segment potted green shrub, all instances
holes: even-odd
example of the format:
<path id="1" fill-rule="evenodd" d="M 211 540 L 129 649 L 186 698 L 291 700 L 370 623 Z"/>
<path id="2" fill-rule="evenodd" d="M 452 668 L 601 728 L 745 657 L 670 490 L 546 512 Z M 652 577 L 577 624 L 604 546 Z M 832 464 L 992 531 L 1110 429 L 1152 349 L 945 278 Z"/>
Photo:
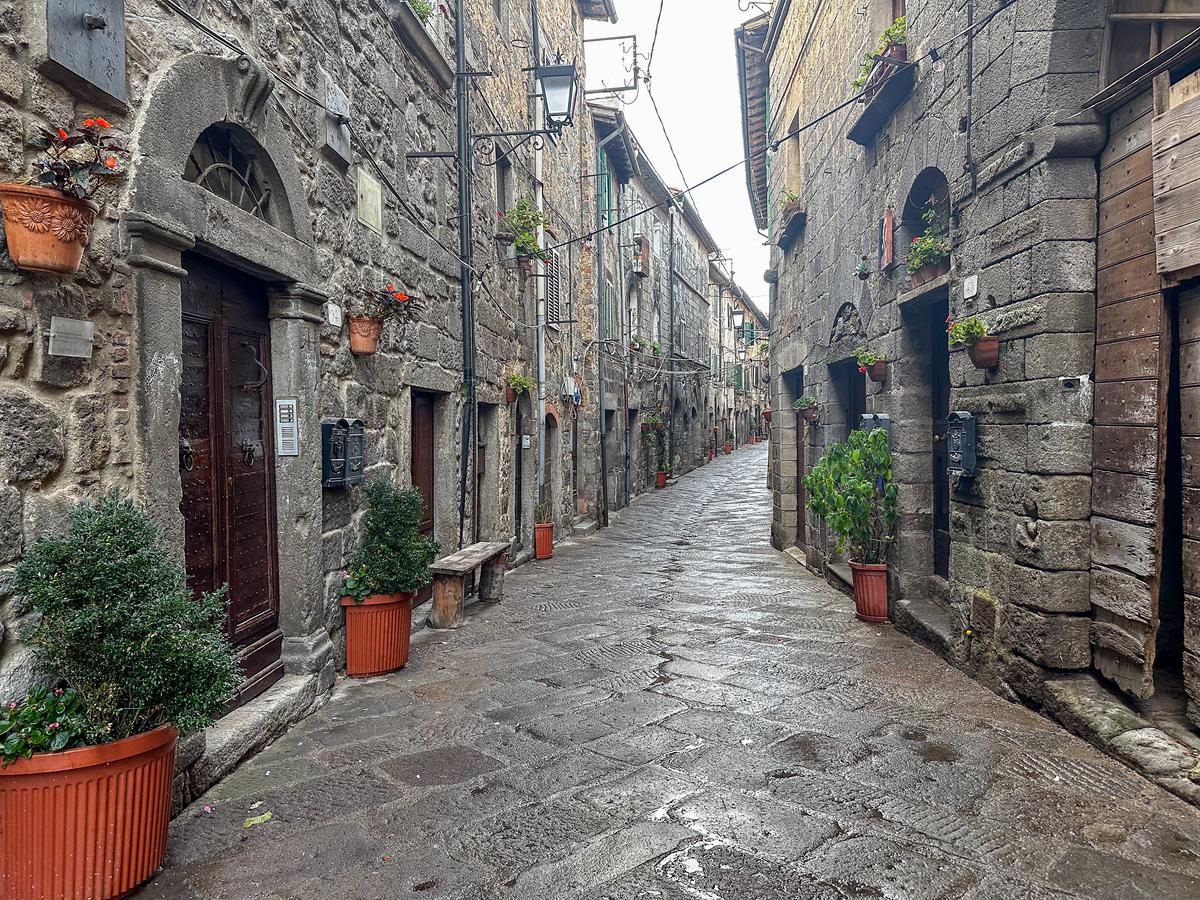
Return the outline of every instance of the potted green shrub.
<path id="1" fill-rule="evenodd" d="M 956 323 L 951 316 L 947 318 L 947 328 L 948 344 L 952 349 L 965 346 L 974 366 L 980 369 L 994 369 L 999 363 L 999 347 L 998 338 L 989 334 L 985 323 L 977 316 L 973 315 Z"/>
<path id="2" fill-rule="evenodd" d="M 15 590 L 23 611 L 40 616 L 21 637 L 33 651 L 45 681 L 21 700 L 11 699 L 0 708 L 0 804 L 0 897 L 121 897 L 152 876 L 165 852 L 177 736 L 208 726 L 232 696 L 240 680 L 238 657 L 226 638 L 226 589 L 193 597 L 183 565 L 144 510 L 114 493 L 95 503 L 75 506 L 65 535 L 42 538 L 27 549 L 15 572 Z"/>
<path id="3" fill-rule="evenodd" d="M 818 415 L 818 401 L 813 395 L 803 395 L 793 403 L 793 408 L 799 412 L 804 420 L 810 424 L 816 422 Z"/>
<path id="4" fill-rule="evenodd" d="M 857 76 L 851 83 L 854 90 L 861 90 L 863 94 L 863 102 L 870 102 L 879 87 L 895 68 L 895 64 L 907 61 L 907 40 L 906 17 L 900 16 L 882 32 L 878 45 L 864 56 Z"/>
<path id="5" fill-rule="evenodd" d="M 531 392 L 536 388 L 536 383 L 530 379 L 518 373 L 514 373 L 507 377 L 505 394 L 506 396 L 506 403 L 510 405 L 514 404 L 522 393 Z"/>
<path id="6" fill-rule="evenodd" d="M 659 358 L 662 356 L 662 346 L 659 340 L 655 340 L 650 343 L 651 352 L 654 357 Z"/>
<path id="7" fill-rule="evenodd" d="M 526 272 L 531 271 L 533 259 L 538 259 L 548 263 L 549 256 L 546 250 L 541 247 L 540 233 L 548 224 L 545 215 L 527 199 L 522 198 L 510 209 L 499 213 L 501 228 L 512 237 L 512 245 L 521 268 Z"/>
<path id="8" fill-rule="evenodd" d="M 29 142 L 44 152 L 33 164 L 33 171 L 25 183 L 0 183 L 0 195 L 9 255 L 18 268 L 64 276 L 78 271 L 99 208 L 92 198 L 106 181 L 118 176 L 119 158 L 127 152 L 110 134 L 111 124 L 101 117 L 87 118 L 69 133 L 65 128 L 45 129 Z"/>
<path id="9" fill-rule="evenodd" d="M 885 358 L 863 346 L 857 346 L 854 351 L 855 357 L 858 364 L 859 372 L 868 376 L 872 382 L 881 383 L 886 379 L 887 363 Z"/>
<path id="10" fill-rule="evenodd" d="M 403 667 L 409 658 L 412 604 L 415 594 L 431 582 L 430 568 L 440 548 L 437 542 L 420 534 L 420 526 L 424 512 L 423 498 L 417 488 L 398 488 L 389 478 L 379 477 L 365 485 L 366 512 L 362 518 L 360 543 L 343 574 L 342 605 L 345 609 L 347 674 L 355 678 L 383 674 Z"/>
<path id="11" fill-rule="evenodd" d="M 913 238 L 906 261 L 906 266 L 913 288 L 918 287 L 948 273 L 951 247 L 948 237 L 948 224 L 941 210 L 942 205 L 936 195 L 931 195 L 926 202 L 921 218 L 926 224 L 925 232 Z"/>
<path id="12" fill-rule="evenodd" d="M 535 521 L 534 530 L 535 557 L 538 561 L 552 559 L 554 552 L 554 528 L 551 502 L 547 500 L 535 504 L 534 517 Z"/>
<path id="13" fill-rule="evenodd" d="M 837 552 L 842 553 L 849 548 L 857 616 L 868 622 L 886 622 L 888 617 L 886 560 L 898 517 L 897 488 L 893 480 L 888 433 L 881 428 L 870 431 L 854 430 L 845 443 L 833 443 L 804 480 L 810 510 L 825 523 L 836 539 Z"/>

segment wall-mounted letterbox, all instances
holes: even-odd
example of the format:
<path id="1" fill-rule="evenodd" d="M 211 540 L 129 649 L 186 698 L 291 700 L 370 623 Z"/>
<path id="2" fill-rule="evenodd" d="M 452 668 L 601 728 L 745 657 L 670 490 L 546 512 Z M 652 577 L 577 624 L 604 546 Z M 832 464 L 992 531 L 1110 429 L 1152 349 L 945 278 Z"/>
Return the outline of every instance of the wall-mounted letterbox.
<path id="1" fill-rule="evenodd" d="M 956 411 L 949 414 L 947 422 L 947 434 L 948 474 L 961 477 L 974 477 L 976 468 L 976 419 L 970 412 Z"/>
<path id="2" fill-rule="evenodd" d="M 860 430 L 869 433 L 877 429 L 882 429 L 887 433 L 889 449 L 891 447 L 892 439 L 892 421 L 889 415 L 885 414 L 879 414 L 869 413 L 867 414 L 862 414 L 860 422 Z"/>
<path id="3" fill-rule="evenodd" d="M 326 488 L 344 488 L 361 483 L 364 479 L 363 469 L 364 447 L 364 424 L 362 420 L 341 418 L 322 420 L 322 485 Z"/>

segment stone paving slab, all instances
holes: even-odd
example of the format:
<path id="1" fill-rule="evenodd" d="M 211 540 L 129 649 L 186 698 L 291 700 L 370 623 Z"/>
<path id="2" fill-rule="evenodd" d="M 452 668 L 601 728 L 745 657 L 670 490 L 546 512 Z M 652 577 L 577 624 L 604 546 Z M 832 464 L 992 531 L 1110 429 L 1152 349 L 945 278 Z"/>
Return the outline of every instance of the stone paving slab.
<path id="1" fill-rule="evenodd" d="M 891 628 L 857 622 L 850 600 L 769 547 L 770 497 L 764 487 L 766 448 L 759 446 L 723 458 L 614 516 L 613 527 L 558 547 L 555 559 L 510 572 L 503 604 L 469 606 L 467 626 L 452 634 L 419 632 L 407 670 L 379 679 L 340 682 L 331 701 L 186 809 L 172 824 L 167 864 L 140 896 L 147 898 L 513 900 L 743 900 L 860 898 L 1010 900 L 1200 897 L 1200 812 L 1034 713 L 997 696 Z M 271 820 L 246 829 L 244 819 L 267 812 Z"/>

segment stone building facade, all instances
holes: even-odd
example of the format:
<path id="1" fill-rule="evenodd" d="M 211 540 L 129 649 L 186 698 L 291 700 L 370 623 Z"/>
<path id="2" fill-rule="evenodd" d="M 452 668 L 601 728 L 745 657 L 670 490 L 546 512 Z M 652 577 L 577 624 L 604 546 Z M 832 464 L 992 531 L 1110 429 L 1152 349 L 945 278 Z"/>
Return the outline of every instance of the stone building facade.
<path id="1" fill-rule="evenodd" d="M 1194 757 L 1194 736 L 1167 721 L 1200 721 L 1196 530 L 1186 509 L 1195 477 L 1192 453 L 1189 263 L 1195 265 L 1178 229 L 1191 221 L 1179 208 L 1194 187 L 1159 181 L 1172 145 L 1191 137 L 1185 125 L 1197 50 L 1183 35 L 1200 21 L 1197 3 L 1170 4 L 1171 16 L 1122 2 L 952 3 L 941 0 L 876 0 L 855 6 L 780 0 L 738 30 L 748 187 L 758 224 L 770 233 L 773 542 L 836 581 L 846 573 L 819 522 L 806 513 L 802 478 L 830 443 L 841 440 L 869 414 L 888 415 L 902 509 L 890 558 L 892 620 L 1003 691 L 1047 710 L 1135 763 L 1139 740 L 1181 754 L 1154 775 L 1186 795 L 1181 761 Z M 931 209 L 951 243 L 949 271 L 918 285 L 906 270 L 908 247 L 929 228 L 921 215 Z M 998 367 L 977 369 L 962 349 L 947 350 L 946 322 L 977 314 L 1001 343 Z M 973 478 L 947 475 L 946 422 L 951 411 L 969 411 L 977 424 L 978 466 Z M 906 46 L 864 67 L 865 84 L 851 84 L 897 17 L 906 16 Z M 878 384 L 859 375 L 853 352 L 861 345 L 887 358 L 887 378 Z M 819 399 L 819 421 L 806 426 L 791 407 L 805 393 Z"/>
<path id="2" fill-rule="evenodd" d="M 325 697 L 345 657 L 338 594 L 341 570 L 359 535 L 360 488 L 322 488 L 322 420 L 362 421 L 365 473 L 419 486 L 427 500 L 427 529 L 447 551 L 476 539 L 512 537 L 519 555 L 530 547 L 535 504 L 546 499 L 561 533 L 594 509 L 599 492 L 585 465 L 597 438 L 584 413 L 595 377 L 583 351 L 589 309 L 595 306 L 582 234 L 591 229 L 593 132 L 581 103 L 574 126 L 543 142 L 479 141 L 472 156 L 476 411 L 466 401 L 457 183 L 455 86 L 456 14 L 463 12 L 470 69 L 494 74 L 470 80 L 473 134 L 544 126 L 529 73 L 532 47 L 582 61 L 584 20 L 615 17 L 610 0 L 467 0 L 437 5 L 425 24 L 404 0 L 347 9 L 325 4 L 253 10 L 216 3 L 201 10 L 129 0 L 109 54 L 109 81 L 99 86 L 54 58 L 44 8 L 0 1 L 0 179 L 21 180 L 29 169 L 31 136 L 102 113 L 131 151 L 118 186 L 99 195 L 101 211 L 81 269 L 70 279 L 22 272 L 0 251 L 0 695 L 15 698 L 34 678 L 11 588 L 11 566 L 36 537 L 59 528 L 73 503 L 116 489 L 143 502 L 197 577 L 201 546 L 217 546 L 204 576 L 234 584 L 231 628 L 246 670 L 238 710 L 180 747 L 177 801 L 194 795 Z M 497 212 L 523 196 L 546 211 L 551 262 L 525 273 L 495 239 Z M 391 283 L 415 298 L 411 317 L 386 323 L 377 354 L 350 353 L 346 320 L 358 299 Z M 51 317 L 94 324 L 90 360 L 50 354 Z M 277 401 L 294 402 L 297 447 L 276 446 Z M 540 390 L 507 405 L 505 379 L 516 371 L 532 376 Z M 224 492 L 217 475 L 233 470 L 253 484 L 251 499 Z M 244 522 L 234 536 L 214 537 L 214 508 Z M 462 425 L 472 413 L 473 436 L 464 466 Z"/>

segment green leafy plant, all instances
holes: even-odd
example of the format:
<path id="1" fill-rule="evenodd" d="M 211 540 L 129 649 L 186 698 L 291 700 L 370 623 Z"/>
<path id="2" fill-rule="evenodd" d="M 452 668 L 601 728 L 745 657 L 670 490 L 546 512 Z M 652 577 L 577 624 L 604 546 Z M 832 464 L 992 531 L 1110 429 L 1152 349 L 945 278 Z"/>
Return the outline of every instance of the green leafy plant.
<path id="1" fill-rule="evenodd" d="M 416 16 L 423 25 L 427 25 L 431 19 L 434 11 L 433 0 L 407 0 L 408 4 Z"/>
<path id="2" fill-rule="evenodd" d="M 101 117 L 83 119 L 81 125 L 68 132 L 65 128 L 44 129 L 28 143 L 43 151 L 44 155 L 35 160 L 29 182 L 35 186 L 54 189 L 77 199 L 91 198 L 106 181 L 119 176 L 119 158 L 128 151 L 108 134 L 111 124 Z"/>
<path id="3" fill-rule="evenodd" d="M 784 201 L 785 207 L 800 203 L 802 198 L 800 194 L 790 189 L 784 189 Z"/>
<path id="4" fill-rule="evenodd" d="M 414 310 L 419 307 L 418 301 L 410 295 L 396 289 L 390 282 L 384 290 L 366 290 L 353 296 L 349 303 L 350 314 L 384 319 L 389 318 L 401 319 L 410 317 Z"/>
<path id="5" fill-rule="evenodd" d="M 883 57 L 891 47 L 906 45 L 907 40 L 906 17 L 900 16 L 882 33 L 878 47 L 864 56 L 858 75 L 852 82 L 852 87 L 857 90 L 864 86 L 878 62 L 877 57 Z"/>
<path id="6" fill-rule="evenodd" d="M 544 229 L 548 223 L 547 217 L 527 199 L 521 198 L 511 209 L 497 213 L 502 225 L 513 237 L 513 243 L 517 256 L 523 258 L 537 258 L 546 262 L 550 260 L 550 254 L 539 245 L 539 230 Z"/>
<path id="7" fill-rule="evenodd" d="M 439 552 L 439 543 L 420 534 L 420 525 L 424 515 L 424 503 L 421 493 L 415 488 L 399 488 L 389 478 L 381 477 L 370 481 L 363 490 L 368 508 L 363 517 L 360 543 L 344 573 L 343 594 L 361 603 L 367 596 L 417 592 L 431 582 L 430 567 Z"/>
<path id="8" fill-rule="evenodd" d="M 859 365 L 860 369 L 864 370 L 872 366 L 876 363 L 884 359 L 884 357 L 870 350 L 865 346 L 860 345 L 854 349 L 854 355 Z"/>
<path id="9" fill-rule="evenodd" d="M 21 702 L 11 702 L 0 710 L 0 765 L 6 766 L 20 758 L 28 758 L 35 753 L 56 752 L 92 744 L 92 727 L 83 709 L 82 701 L 77 691 L 69 687 L 57 687 L 52 690 L 45 687 L 34 687 Z"/>
<path id="10" fill-rule="evenodd" d="M 552 513 L 552 503 L 548 499 L 535 504 L 534 513 L 535 522 L 541 524 L 550 524 L 553 522 Z"/>
<path id="11" fill-rule="evenodd" d="M 833 443 L 804 480 L 810 510 L 824 521 L 836 538 L 839 554 L 849 546 L 852 560 L 860 563 L 876 564 L 885 562 L 889 544 L 893 541 L 898 514 L 898 489 L 893 481 L 891 456 L 887 432 L 881 428 L 869 431 L 852 431 L 846 443 Z"/>
<path id="12" fill-rule="evenodd" d="M 16 569 L 15 585 L 23 610 L 40 612 L 42 618 L 21 637 L 34 650 L 42 672 L 75 690 L 88 723 L 88 739 L 95 743 L 119 740 L 171 723 L 184 733 L 208 726 L 230 697 L 240 680 L 238 656 L 226 637 L 226 589 L 196 596 L 187 587 L 185 569 L 147 513 L 114 492 L 95 504 L 81 503 L 72 510 L 66 535 L 46 537 L 29 547 Z"/>
<path id="13" fill-rule="evenodd" d="M 952 317 L 947 316 L 947 335 L 948 345 L 952 347 L 973 345 L 983 338 L 989 336 L 987 326 L 978 316 L 973 315 L 956 323 Z"/>
<path id="14" fill-rule="evenodd" d="M 650 344 L 652 355 L 655 357 L 662 357 L 662 346 L 659 341 L 655 340 Z"/>
<path id="15" fill-rule="evenodd" d="M 864 255 L 861 258 L 854 271 L 854 274 L 861 280 L 868 280 L 870 273 L 868 257 Z"/>
<path id="16" fill-rule="evenodd" d="M 638 334 L 633 336 L 632 341 L 636 346 L 639 352 L 645 352 L 650 346 L 649 340 L 640 334 Z"/>
<path id="17" fill-rule="evenodd" d="M 927 226 L 923 234 L 913 238 L 906 262 L 907 270 L 911 274 L 928 265 L 935 265 L 950 257 L 951 246 L 948 236 L 948 225 L 941 209 L 942 204 L 936 195 L 931 195 L 927 200 L 921 217 Z"/>
<path id="18" fill-rule="evenodd" d="M 795 400 L 792 407 L 797 410 L 816 408 L 818 404 L 817 398 L 811 395 L 803 395 Z"/>
<path id="19" fill-rule="evenodd" d="M 534 381 L 518 373 L 514 373 L 507 378 L 507 386 L 518 394 L 534 391 L 537 385 Z"/>

